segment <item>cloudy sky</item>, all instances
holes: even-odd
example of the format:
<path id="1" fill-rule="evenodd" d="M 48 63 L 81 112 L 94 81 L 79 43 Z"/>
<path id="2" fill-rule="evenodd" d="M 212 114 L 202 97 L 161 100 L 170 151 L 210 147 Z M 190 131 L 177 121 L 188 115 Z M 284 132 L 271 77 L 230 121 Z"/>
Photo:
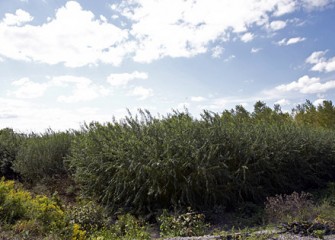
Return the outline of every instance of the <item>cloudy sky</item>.
<path id="1" fill-rule="evenodd" d="M 133 113 L 140 108 L 149 110 L 154 114 L 165 114 L 173 109 L 188 109 L 195 117 L 204 109 L 218 112 L 241 104 L 250 110 L 257 100 L 263 100 L 270 106 L 278 102 L 285 111 L 308 99 L 317 104 L 324 99 L 333 100 L 335 95 L 335 0 L 131 0 L 126 1 L 101 0 L 97 1 L 87 0 L 70 1 L 62 0 L 0 0 L 0 128 L 10 127 L 20 131 L 43 131 L 49 127 L 55 130 L 78 128 L 84 122 L 97 121 L 104 122 L 125 116 L 128 108 Z"/>

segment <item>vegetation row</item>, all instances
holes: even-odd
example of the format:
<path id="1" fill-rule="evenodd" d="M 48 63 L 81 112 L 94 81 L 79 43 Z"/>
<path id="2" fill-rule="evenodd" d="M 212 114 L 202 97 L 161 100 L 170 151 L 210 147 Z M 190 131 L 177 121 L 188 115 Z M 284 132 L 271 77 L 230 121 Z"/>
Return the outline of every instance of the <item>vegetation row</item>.
<path id="1" fill-rule="evenodd" d="M 204 111 L 199 118 L 192 117 L 190 113 L 177 111 L 162 117 L 151 116 L 150 112 L 141 110 L 135 115 L 130 114 L 122 120 L 103 123 L 93 122 L 85 125 L 78 131 L 55 132 L 50 129 L 44 133 L 19 133 L 9 129 L 0 129 L 0 176 L 35 185 L 49 179 L 74 181 L 73 185 L 68 186 L 67 191 L 72 192 L 71 188 L 80 189 L 79 193 L 105 206 L 109 213 L 114 213 L 120 209 L 139 215 L 148 214 L 158 215 L 164 209 L 185 209 L 189 207 L 198 211 L 204 211 L 218 206 L 228 209 L 233 209 L 244 202 L 263 203 L 267 197 L 277 194 L 285 194 L 323 187 L 335 180 L 335 108 L 329 100 L 316 107 L 307 101 L 292 110 L 291 114 L 282 112 L 278 105 L 271 108 L 262 102 L 255 103 L 253 112 L 249 112 L 241 106 L 218 113 Z M 16 216 L 6 216 L 10 220 Z"/>

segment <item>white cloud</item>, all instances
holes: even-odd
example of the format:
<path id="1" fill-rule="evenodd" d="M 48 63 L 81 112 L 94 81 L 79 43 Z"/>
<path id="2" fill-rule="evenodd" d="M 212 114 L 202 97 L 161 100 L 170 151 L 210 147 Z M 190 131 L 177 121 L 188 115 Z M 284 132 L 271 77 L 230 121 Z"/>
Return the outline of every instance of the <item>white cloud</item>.
<path id="1" fill-rule="evenodd" d="M 282 99 L 281 99 L 275 102 L 275 104 L 279 104 L 281 106 L 285 106 L 290 105 L 290 101 L 284 98 Z"/>
<path id="2" fill-rule="evenodd" d="M 323 8 L 327 6 L 333 2 L 333 0 L 302 0 L 302 3 L 303 7 L 307 9 L 308 10 L 313 10 L 319 8 Z"/>
<path id="3" fill-rule="evenodd" d="M 109 17 L 100 15 L 96 16 L 90 11 L 83 9 L 78 1 L 67 1 L 64 6 L 55 10 L 55 16 L 51 16 L 48 21 L 39 25 L 32 25 L 28 23 L 34 18 L 28 13 L 20 9 L 14 13 L 7 13 L 0 23 L 0 54 L 5 58 L 51 64 L 63 64 L 68 67 L 78 67 L 103 63 L 119 66 L 124 59 L 129 57 L 138 62 L 148 63 L 166 57 L 190 57 L 209 52 L 212 46 L 239 37 L 245 42 L 251 41 L 255 34 L 251 31 L 256 27 L 263 28 L 269 28 L 275 31 L 284 28 L 289 20 L 281 20 L 271 21 L 272 17 L 282 16 L 302 8 L 311 10 L 328 6 L 333 1 L 329 0 L 236 0 L 232 1 L 212 0 L 194 0 L 190 1 L 170 0 L 132 0 L 110 5 L 112 13 Z M 121 16 L 126 24 L 120 27 L 108 22 L 114 16 Z M 212 56 L 221 55 L 217 53 Z"/>
<path id="4" fill-rule="evenodd" d="M 273 21 L 269 24 L 268 28 L 274 31 L 277 31 L 286 27 L 286 23 L 285 21 L 277 20 L 278 21 Z"/>
<path id="5" fill-rule="evenodd" d="M 274 30 L 278 30 L 283 28 L 287 25 L 285 21 L 279 21 L 268 22 L 272 15 L 279 16 L 295 11 L 301 7 L 301 1 L 295 0 L 252 0 L 248 1 L 242 0 L 227 1 L 215 0 L 209 2 L 206 0 L 182 1 L 178 0 L 164 0 L 160 1 L 152 0 L 134 0 L 130 2 L 124 1 L 114 9 L 129 20 L 132 24 L 130 34 L 134 36 L 138 43 L 137 49 L 135 51 L 134 60 L 140 62 L 148 62 L 165 57 L 190 57 L 207 52 L 211 42 L 228 41 L 233 37 L 239 36 L 248 32 L 252 26 L 270 26 Z M 244 40 L 250 40 L 252 35 L 245 35 Z"/>
<path id="6" fill-rule="evenodd" d="M 4 60 L 1 56 L 0 58 L 0 62 L 4 62 Z"/>
<path id="7" fill-rule="evenodd" d="M 11 83 L 18 89 L 8 92 L 8 96 L 15 96 L 16 98 L 29 99 L 42 97 L 48 89 L 59 87 L 68 88 L 72 89 L 71 95 L 67 96 L 59 96 L 57 100 L 60 102 L 73 103 L 71 102 L 89 101 L 95 99 L 99 97 L 108 95 L 111 91 L 109 89 L 103 86 L 95 84 L 89 79 L 84 77 L 80 77 L 68 75 L 60 76 L 53 77 L 47 81 L 41 83 L 32 81 L 28 78 L 22 78 Z"/>
<path id="8" fill-rule="evenodd" d="M 253 53 L 257 53 L 263 49 L 261 48 L 252 48 L 250 52 Z"/>
<path id="9" fill-rule="evenodd" d="M 25 77 L 20 79 L 13 82 L 12 83 L 13 86 L 18 87 L 18 89 L 14 91 L 9 93 L 10 96 L 14 96 L 17 98 L 27 99 L 36 98 L 43 96 L 47 89 L 48 89 L 49 85 L 45 83 L 40 83 L 31 81 L 29 78 Z"/>
<path id="10" fill-rule="evenodd" d="M 0 54 L 8 58 L 18 60 L 33 61 L 51 64 L 63 63 L 68 67 L 78 67 L 101 62 L 116 65 L 120 64 L 123 59 L 128 52 L 132 51 L 133 47 L 133 42 L 125 42 L 128 37 L 128 31 L 121 29 L 114 25 L 103 21 L 100 17 L 96 18 L 92 12 L 83 10 L 78 2 L 72 1 L 68 1 L 65 6 L 56 10 L 55 17 L 46 23 L 39 25 L 25 25 L 21 27 L 11 26 L 7 26 L 14 24 L 21 24 L 31 19 L 30 15 L 21 13 L 16 15 L 7 15 L 3 21 L 4 25 L 0 23 Z M 16 18 L 12 20 L 15 16 L 21 16 Z"/>
<path id="11" fill-rule="evenodd" d="M 246 42 L 252 41 L 254 39 L 254 35 L 252 33 L 248 32 L 244 34 L 241 36 L 241 41 Z"/>
<path id="12" fill-rule="evenodd" d="M 306 63 L 312 64 L 314 65 L 311 69 L 312 71 L 327 72 L 331 72 L 335 71 L 335 57 L 328 59 L 324 57 L 327 51 L 316 51 L 318 52 L 314 52 L 306 59 Z"/>
<path id="13" fill-rule="evenodd" d="M 212 51 L 212 55 L 210 55 L 214 58 L 220 58 L 224 51 L 224 48 L 220 46 L 215 46 L 215 47 L 211 49 Z"/>
<path id="14" fill-rule="evenodd" d="M 145 88 L 141 86 L 137 87 L 136 87 L 131 90 L 128 94 L 130 96 L 134 96 L 138 98 L 138 100 L 143 100 L 148 98 L 152 96 L 153 96 L 153 90 L 149 88 Z"/>
<path id="15" fill-rule="evenodd" d="M 270 94 L 290 92 L 298 92 L 304 94 L 309 94 L 322 93 L 334 88 L 335 88 L 335 80 L 328 81 L 324 83 L 320 83 L 320 78 L 312 77 L 305 75 L 297 80 L 292 82 L 288 84 L 283 84 L 276 87 L 272 90 L 267 93 Z"/>
<path id="16" fill-rule="evenodd" d="M 84 101 L 90 101 L 99 97 L 103 96 L 107 96 L 110 92 L 107 88 L 104 87 L 99 85 L 93 84 L 92 80 L 89 79 L 84 77 L 81 77 L 66 75 L 62 76 L 53 77 L 51 81 L 52 84 L 58 86 L 63 86 L 68 87 L 69 84 L 73 85 L 73 89 L 71 95 L 67 96 L 61 95 L 63 96 L 59 96 L 57 100 L 60 102 L 68 103 L 72 103 Z"/>
<path id="17" fill-rule="evenodd" d="M 148 78 L 148 74 L 144 72 L 141 72 L 135 71 L 132 73 L 125 73 L 111 74 L 107 77 L 107 81 L 110 85 L 115 86 L 126 86 L 129 82 L 134 80 L 137 79 L 146 79 Z"/>
<path id="18" fill-rule="evenodd" d="M 312 64 L 316 64 L 322 62 L 326 61 L 325 60 L 324 56 L 326 53 L 326 51 L 316 51 L 318 52 L 313 52 L 306 60 L 306 62 Z"/>
<path id="19" fill-rule="evenodd" d="M 33 20 L 33 17 L 27 12 L 21 9 L 17 9 L 15 13 L 16 14 L 6 13 L 4 19 L 3 17 L 2 23 L 3 23 L 8 26 L 20 26 Z"/>
<path id="20" fill-rule="evenodd" d="M 306 38 L 300 37 L 294 37 L 296 38 L 291 38 L 287 40 L 286 45 L 290 45 L 298 43 L 306 40 Z"/>
<path id="21" fill-rule="evenodd" d="M 320 98 L 316 100 L 313 102 L 313 105 L 318 106 L 319 105 L 323 105 L 323 102 L 327 100 L 323 98 Z"/>
<path id="22" fill-rule="evenodd" d="M 196 102 L 202 102 L 208 100 L 204 97 L 200 96 L 192 96 L 190 99 L 191 101 Z"/>
<path id="23" fill-rule="evenodd" d="M 277 7 L 273 15 L 277 17 L 280 16 L 290 13 L 294 12 L 296 9 L 298 4 L 297 3 L 295 0 L 285 0 L 278 2 L 278 3 Z"/>
<path id="24" fill-rule="evenodd" d="M 297 43 L 302 42 L 306 40 L 306 38 L 302 37 L 296 37 L 288 39 L 285 38 L 281 40 L 278 42 L 276 43 L 280 46 L 282 46 L 286 45 L 284 46 L 292 45 Z"/>

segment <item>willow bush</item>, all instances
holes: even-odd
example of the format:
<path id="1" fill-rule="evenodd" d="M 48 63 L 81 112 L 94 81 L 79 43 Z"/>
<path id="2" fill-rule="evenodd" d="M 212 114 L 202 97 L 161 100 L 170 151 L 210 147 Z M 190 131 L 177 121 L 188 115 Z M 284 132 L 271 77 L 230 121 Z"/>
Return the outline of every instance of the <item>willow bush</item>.
<path id="1" fill-rule="evenodd" d="M 6 128 L 0 130 L 0 177 L 5 177 L 8 179 L 18 178 L 18 175 L 12 168 L 13 163 L 16 158 L 19 148 L 25 137 L 23 134 L 16 133 L 12 130 L 14 129 Z"/>
<path id="2" fill-rule="evenodd" d="M 160 118 L 155 118 L 147 111 L 141 111 L 138 116 L 130 115 L 122 120 L 104 124 L 92 123 L 84 127 L 81 134 L 77 136 L 72 144 L 69 160 L 76 181 L 81 184 L 84 193 L 97 199 L 114 209 L 123 208 L 138 211 L 152 211 L 173 206 L 190 206 L 195 209 L 205 209 L 216 205 L 233 206 L 240 201 L 264 201 L 266 196 L 303 190 L 312 187 L 322 186 L 335 178 L 335 132 L 298 125 L 290 117 L 279 110 L 271 110 L 260 102 L 254 112 L 250 114 L 239 107 L 234 110 L 217 114 L 204 111 L 200 119 L 195 119 L 187 112 L 176 112 Z"/>
<path id="3" fill-rule="evenodd" d="M 68 154 L 73 136 L 70 132 L 56 132 L 49 130 L 42 134 L 30 134 L 22 144 L 21 144 L 15 160 L 13 164 L 13 169 L 20 174 L 20 175 L 24 180 L 35 182 L 45 178 L 59 177 L 67 173 L 64 163 L 64 159 Z"/>

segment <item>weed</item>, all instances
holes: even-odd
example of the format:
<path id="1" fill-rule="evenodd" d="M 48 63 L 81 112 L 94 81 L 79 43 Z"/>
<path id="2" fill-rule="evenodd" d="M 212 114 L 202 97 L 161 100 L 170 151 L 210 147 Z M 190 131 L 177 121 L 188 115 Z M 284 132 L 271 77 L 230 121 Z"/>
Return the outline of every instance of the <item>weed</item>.
<path id="1" fill-rule="evenodd" d="M 179 236 L 183 237 L 200 236 L 204 235 L 208 229 L 209 225 L 204 222 L 204 215 L 193 212 L 189 207 L 186 213 L 176 216 L 168 214 L 167 210 L 164 210 L 162 214 L 158 219 L 160 223 L 161 237 L 172 237 Z"/>

